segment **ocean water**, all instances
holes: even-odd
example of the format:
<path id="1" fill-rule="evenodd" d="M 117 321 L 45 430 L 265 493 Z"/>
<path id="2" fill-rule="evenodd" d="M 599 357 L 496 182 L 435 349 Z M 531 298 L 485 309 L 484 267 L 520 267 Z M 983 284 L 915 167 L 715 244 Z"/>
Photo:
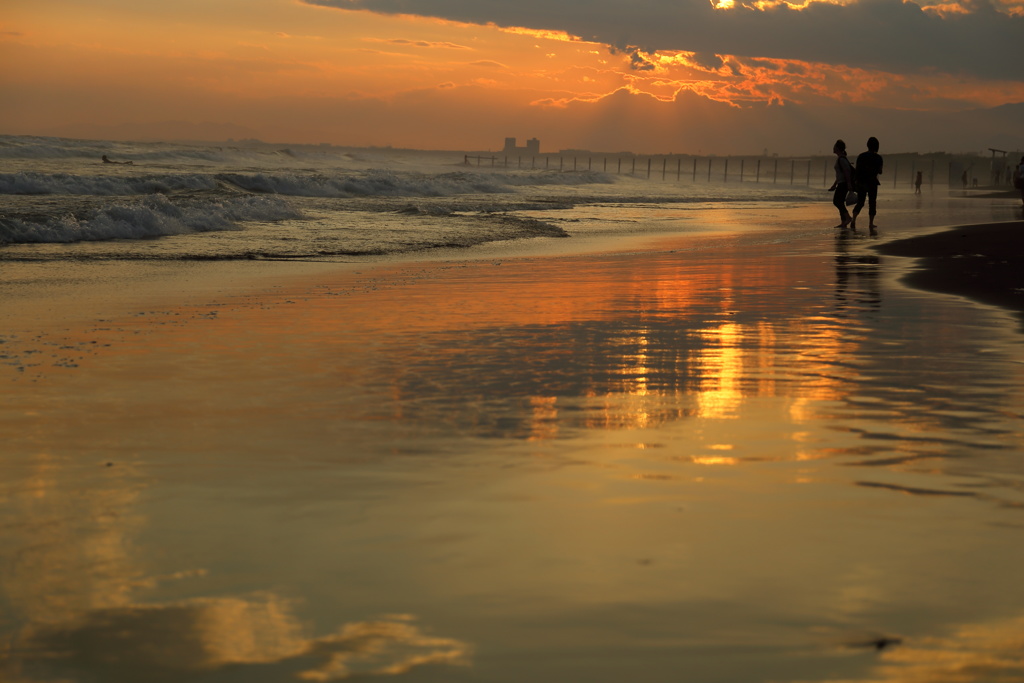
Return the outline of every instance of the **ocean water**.
<path id="1" fill-rule="evenodd" d="M 287 267 L 281 261 L 322 261 L 305 277 L 276 280 L 274 290 L 211 292 L 139 302 L 101 318 L 61 317 L 10 315 L 0 337 L 0 676 L 18 683 L 163 681 L 189 683 L 374 680 L 433 681 L 868 682 L 1019 680 L 1024 669 L 1024 543 L 1024 355 L 1019 319 L 1008 312 L 900 285 L 913 261 L 879 255 L 872 245 L 946 225 L 1020 218 L 1011 200 L 882 192 L 878 233 L 838 231 L 824 186 L 678 180 L 580 171 L 479 169 L 447 154 L 375 151 L 231 149 L 5 138 L 0 289 L 22 293 L 84 266 L 117 277 L 143 262 L 188 275 L 233 267 Z M 99 165 L 99 154 L 136 161 L 132 166 Z M 75 293 L 89 311 L 90 283 Z"/>
<path id="2" fill-rule="evenodd" d="M 705 182 L 702 169 L 701 182 L 663 182 L 629 168 L 627 173 L 586 170 L 563 170 L 524 167 L 518 158 L 508 166 L 474 165 L 458 153 L 379 150 L 346 150 L 332 147 L 216 146 L 118 143 L 0 136 L 1 259 L 208 259 L 329 258 L 400 254 L 502 241 L 652 230 L 685 231 L 683 208 L 755 201 L 782 204 L 809 201 L 815 193 L 805 185 Z M 131 166 L 101 163 L 103 154 L 116 161 L 132 161 Z M 653 209 L 663 214 L 654 224 L 642 214 Z"/>

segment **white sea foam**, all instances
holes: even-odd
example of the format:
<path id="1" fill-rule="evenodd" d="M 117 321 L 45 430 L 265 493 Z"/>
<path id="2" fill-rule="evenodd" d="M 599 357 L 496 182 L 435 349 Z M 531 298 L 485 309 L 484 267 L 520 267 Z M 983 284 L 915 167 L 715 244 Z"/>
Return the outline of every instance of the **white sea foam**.
<path id="1" fill-rule="evenodd" d="M 0 194 L 39 194 L 116 196 L 224 189 L 258 193 L 314 197 L 430 197 L 513 192 L 516 187 L 537 186 L 571 186 L 611 181 L 602 175 L 585 173 L 553 173 L 539 172 L 522 174 L 455 172 L 432 175 L 384 170 L 372 170 L 364 172 L 312 173 L 216 173 L 114 175 L 108 174 L 85 175 L 31 172 L 0 173 Z"/>
<path id="2" fill-rule="evenodd" d="M 0 194 L 42 194 L 118 196 L 205 190 L 215 190 L 218 186 L 216 178 L 207 175 L 195 174 L 144 175 L 137 177 L 122 177 L 106 175 L 81 175 L 20 172 L 0 174 Z"/>
<path id="3" fill-rule="evenodd" d="M 372 170 L 362 173 L 340 173 L 336 175 L 258 174 L 219 174 L 218 178 L 246 191 L 299 196 L 322 197 L 402 197 L 406 196 L 437 197 L 471 194 L 509 193 L 517 187 L 551 185 L 578 185 L 609 181 L 604 175 L 587 173 L 568 173 L 560 174 L 536 172 L 526 174 L 455 172 L 432 175 L 399 172 L 388 170 Z"/>
<path id="4" fill-rule="evenodd" d="M 243 221 L 272 221 L 297 218 L 301 215 L 285 201 L 270 197 L 250 196 L 225 197 L 206 201 L 174 201 L 161 195 L 155 195 L 134 203 L 113 204 L 87 216 L 64 215 L 43 217 L 36 221 L 21 217 L 0 217 L 0 243 L 64 243 L 121 239 L 132 240 L 190 233 L 234 229 Z"/>
<path id="5" fill-rule="evenodd" d="M 675 229 L 689 218 L 681 207 L 738 202 L 805 202 L 808 189 L 746 183 L 677 182 L 636 174 L 616 175 L 590 170 L 589 160 L 578 170 L 562 170 L 562 164 L 518 164 L 470 165 L 462 153 L 380 149 L 351 149 L 310 145 L 286 147 L 252 142 L 221 145 L 76 140 L 0 135 L 0 259 L 125 258 L 240 258 L 391 254 L 446 247 L 465 247 L 489 242 L 566 236 L 564 226 L 581 235 Z M 43 243 L 75 244 L 74 248 L 48 249 Z M 101 163 L 102 154 L 115 161 L 133 161 L 133 165 Z M 153 242 L 150 238 L 173 236 L 185 238 Z"/>

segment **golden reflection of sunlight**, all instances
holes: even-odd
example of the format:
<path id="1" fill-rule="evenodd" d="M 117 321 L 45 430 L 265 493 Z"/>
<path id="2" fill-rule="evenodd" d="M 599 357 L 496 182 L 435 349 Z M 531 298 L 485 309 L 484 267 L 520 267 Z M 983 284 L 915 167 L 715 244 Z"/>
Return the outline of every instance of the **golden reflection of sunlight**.
<path id="1" fill-rule="evenodd" d="M 633 396 L 644 396 L 648 394 L 651 369 L 648 365 L 649 357 L 649 339 L 647 331 L 641 330 L 637 336 L 625 339 L 621 343 L 631 348 L 636 347 L 636 352 L 632 354 L 623 354 L 622 359 L 623 366 L 618 370 L 618 374 L 624 375 L 626 379 L 623 391 Z"/>
<path id="2" fill-rule="evenodd" d="M 553 396 L 549 397 L 536 396 L 529 399 L 532 412 L 529 440 L 534 441 L 548 440 L 556 438 L 558 434 L 558 420 L 557 397 Z"/>
<path id="3" fill-rule="evenodd" d="M 22 624 L 16 632 L 0 628 L 0 681 L 25 680 L 21 673 L 42 664 L 103 681 L 126 681 L 139 674 L 183 674 L 240 666 L 273 666 L 305 680 L 325 681 L 365 675 L 397 675 L 424 664 L 465 664 L 470 649 L 465 642 L 425 635 L 406 615 L 344 624 L 333 634 L 311 638 L 288 600 L 267 592 L 235 597 L 204 597 L 169 603 L 139 603 L 134 594 L 164 581 L 202 576 L 203 570 L 182 571 L 163 576 L 147 575 L 133 548 L 144 519 L 135 509 L 144 487 L 135 467 L 127 459 L 90 471 L 45 453 L 36 456 L 20 485 L 8 487 L 7 502 L 17 521 L 6 526 L 0 537 L 12 562 L 0 574 L 0 601 L 6 605 L 8 626 Z"/>
<path id="4" fill-rule="evenodd" d="M 900 644 L 883 652 L 873 672 L 865 678 L 832 680 L 828 683 L 903 683 L 909 681 L 917 683 L 977 683 L 981 681 L 1021 681 L 1024 668 L 1024 616 L 989 623 L 964 625 L 948 637 L 925 638 Z"/>
<path id="5" fill-rule="evenodd" d="M 806 461 L 824 459 L 828 456 L 820 452 L 800 450 L 798 450 L 795 455 L 796 461 Z"/>
<path id="6" fill-rule="evenodd" d="M 85 612 L 73 621 L 30 627 L 13 647 L 21 660 L 48 660 L 59 655 L 58 665 L 95 673 L 102 679 L 123 680 L 128 672 L 194 673 L 232 667 L 274 665 L 300 679 L 314 681 L 342 680 L 355 676 L 400 675 L 425 664 L 465 665 L 470 650 L 467 644 L 457 640 L 426 635 L 405 615 L 345 624 L 332 635 L 308 638 L 289 601 L 268 592 L 243 597 L 203 598 L 162 605 L 136 605 Z"/>
<path id="7" fill-rule="evenodd" d="M 115 468 L 103 468 L 87 487 L 80 482 L 85 473 L 78 469 L 73 476 L 58 458 L 43 452 L 33 458 L 31 471 L 19 486 L 10 490 L 8 502 L 19 521 L 5 529 L 3 541 L 18 559 L 0 574 L 0 588 L 12 613 L 30 622 L 58 622 L 84 610 L 113 607 L 124 604 L 143 577 L 141 569 L 130 555 L 131 538 L 143 520 L 132 510 L 141 490 L 132 465 L 122 462 Z M 71 476 L 80 478 L 71 484 Z"/>
<path id="8" fill-rule="evenodd" d="M 735 465 L 739 464 L 739 459 L 734 457 L 714 456 L 696 456 L 690 459 L 693 463 L 701 465 Z"/>
<path id="9" fill-rule="evenodd" d="M 735 323 L 728 323 L 704 332 L 701 337 L 710 343 L 703 350 L 702 356 L 696 360 L 696 365 L 701 371 L 697 397 L 698 408 L 697 412 L 699 417 L 709 419 L 732 419 L 738 417 L 738 410 L 742 402 L 740 383 L 743 371 L 742 352 L 740 345 L 742 334 L 742 327 Z"/>
<path id="10" fill-rule="evenodd" d="M 795 397 L 789 407 L 790 420 L 795 424 L 804 424 L 810 422 L 814 416 L 809 407 L 811 400 L 805 397 Z"/>

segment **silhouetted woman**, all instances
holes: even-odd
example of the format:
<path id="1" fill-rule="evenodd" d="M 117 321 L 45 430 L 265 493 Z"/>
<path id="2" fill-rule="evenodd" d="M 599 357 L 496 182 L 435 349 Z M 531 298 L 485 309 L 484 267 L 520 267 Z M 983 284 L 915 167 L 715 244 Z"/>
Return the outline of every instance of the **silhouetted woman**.
<path id="1" fill-rule="evenodd" d="M 835 165 L 836 179 L 829 190 L 834 192 L 833 197 L 833 203 L 839 211 L 841 222 L 836 228 L 845 228 L 852 220 L 845 203 L 847 192 L 853 188 L 853 168 L 847 157 L 845 142 L 840 139 L 835 142 L 833 152 L 838 156 Z"/>

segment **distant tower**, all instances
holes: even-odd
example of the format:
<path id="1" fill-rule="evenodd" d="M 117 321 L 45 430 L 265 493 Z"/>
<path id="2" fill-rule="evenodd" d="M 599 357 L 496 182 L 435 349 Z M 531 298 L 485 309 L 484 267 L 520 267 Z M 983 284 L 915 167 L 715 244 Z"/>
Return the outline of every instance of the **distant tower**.
<path id="1" fill-rule="evenodd" d="M 505 137 L 504 153 L 509 154 L 525 153 L 531 155 L 540 155 L 540 141 L 536 138 L 532 138 L 528 140 L 525 147 L 521 147 L 517 146 L 517 139 L 513 137 Z"/>

